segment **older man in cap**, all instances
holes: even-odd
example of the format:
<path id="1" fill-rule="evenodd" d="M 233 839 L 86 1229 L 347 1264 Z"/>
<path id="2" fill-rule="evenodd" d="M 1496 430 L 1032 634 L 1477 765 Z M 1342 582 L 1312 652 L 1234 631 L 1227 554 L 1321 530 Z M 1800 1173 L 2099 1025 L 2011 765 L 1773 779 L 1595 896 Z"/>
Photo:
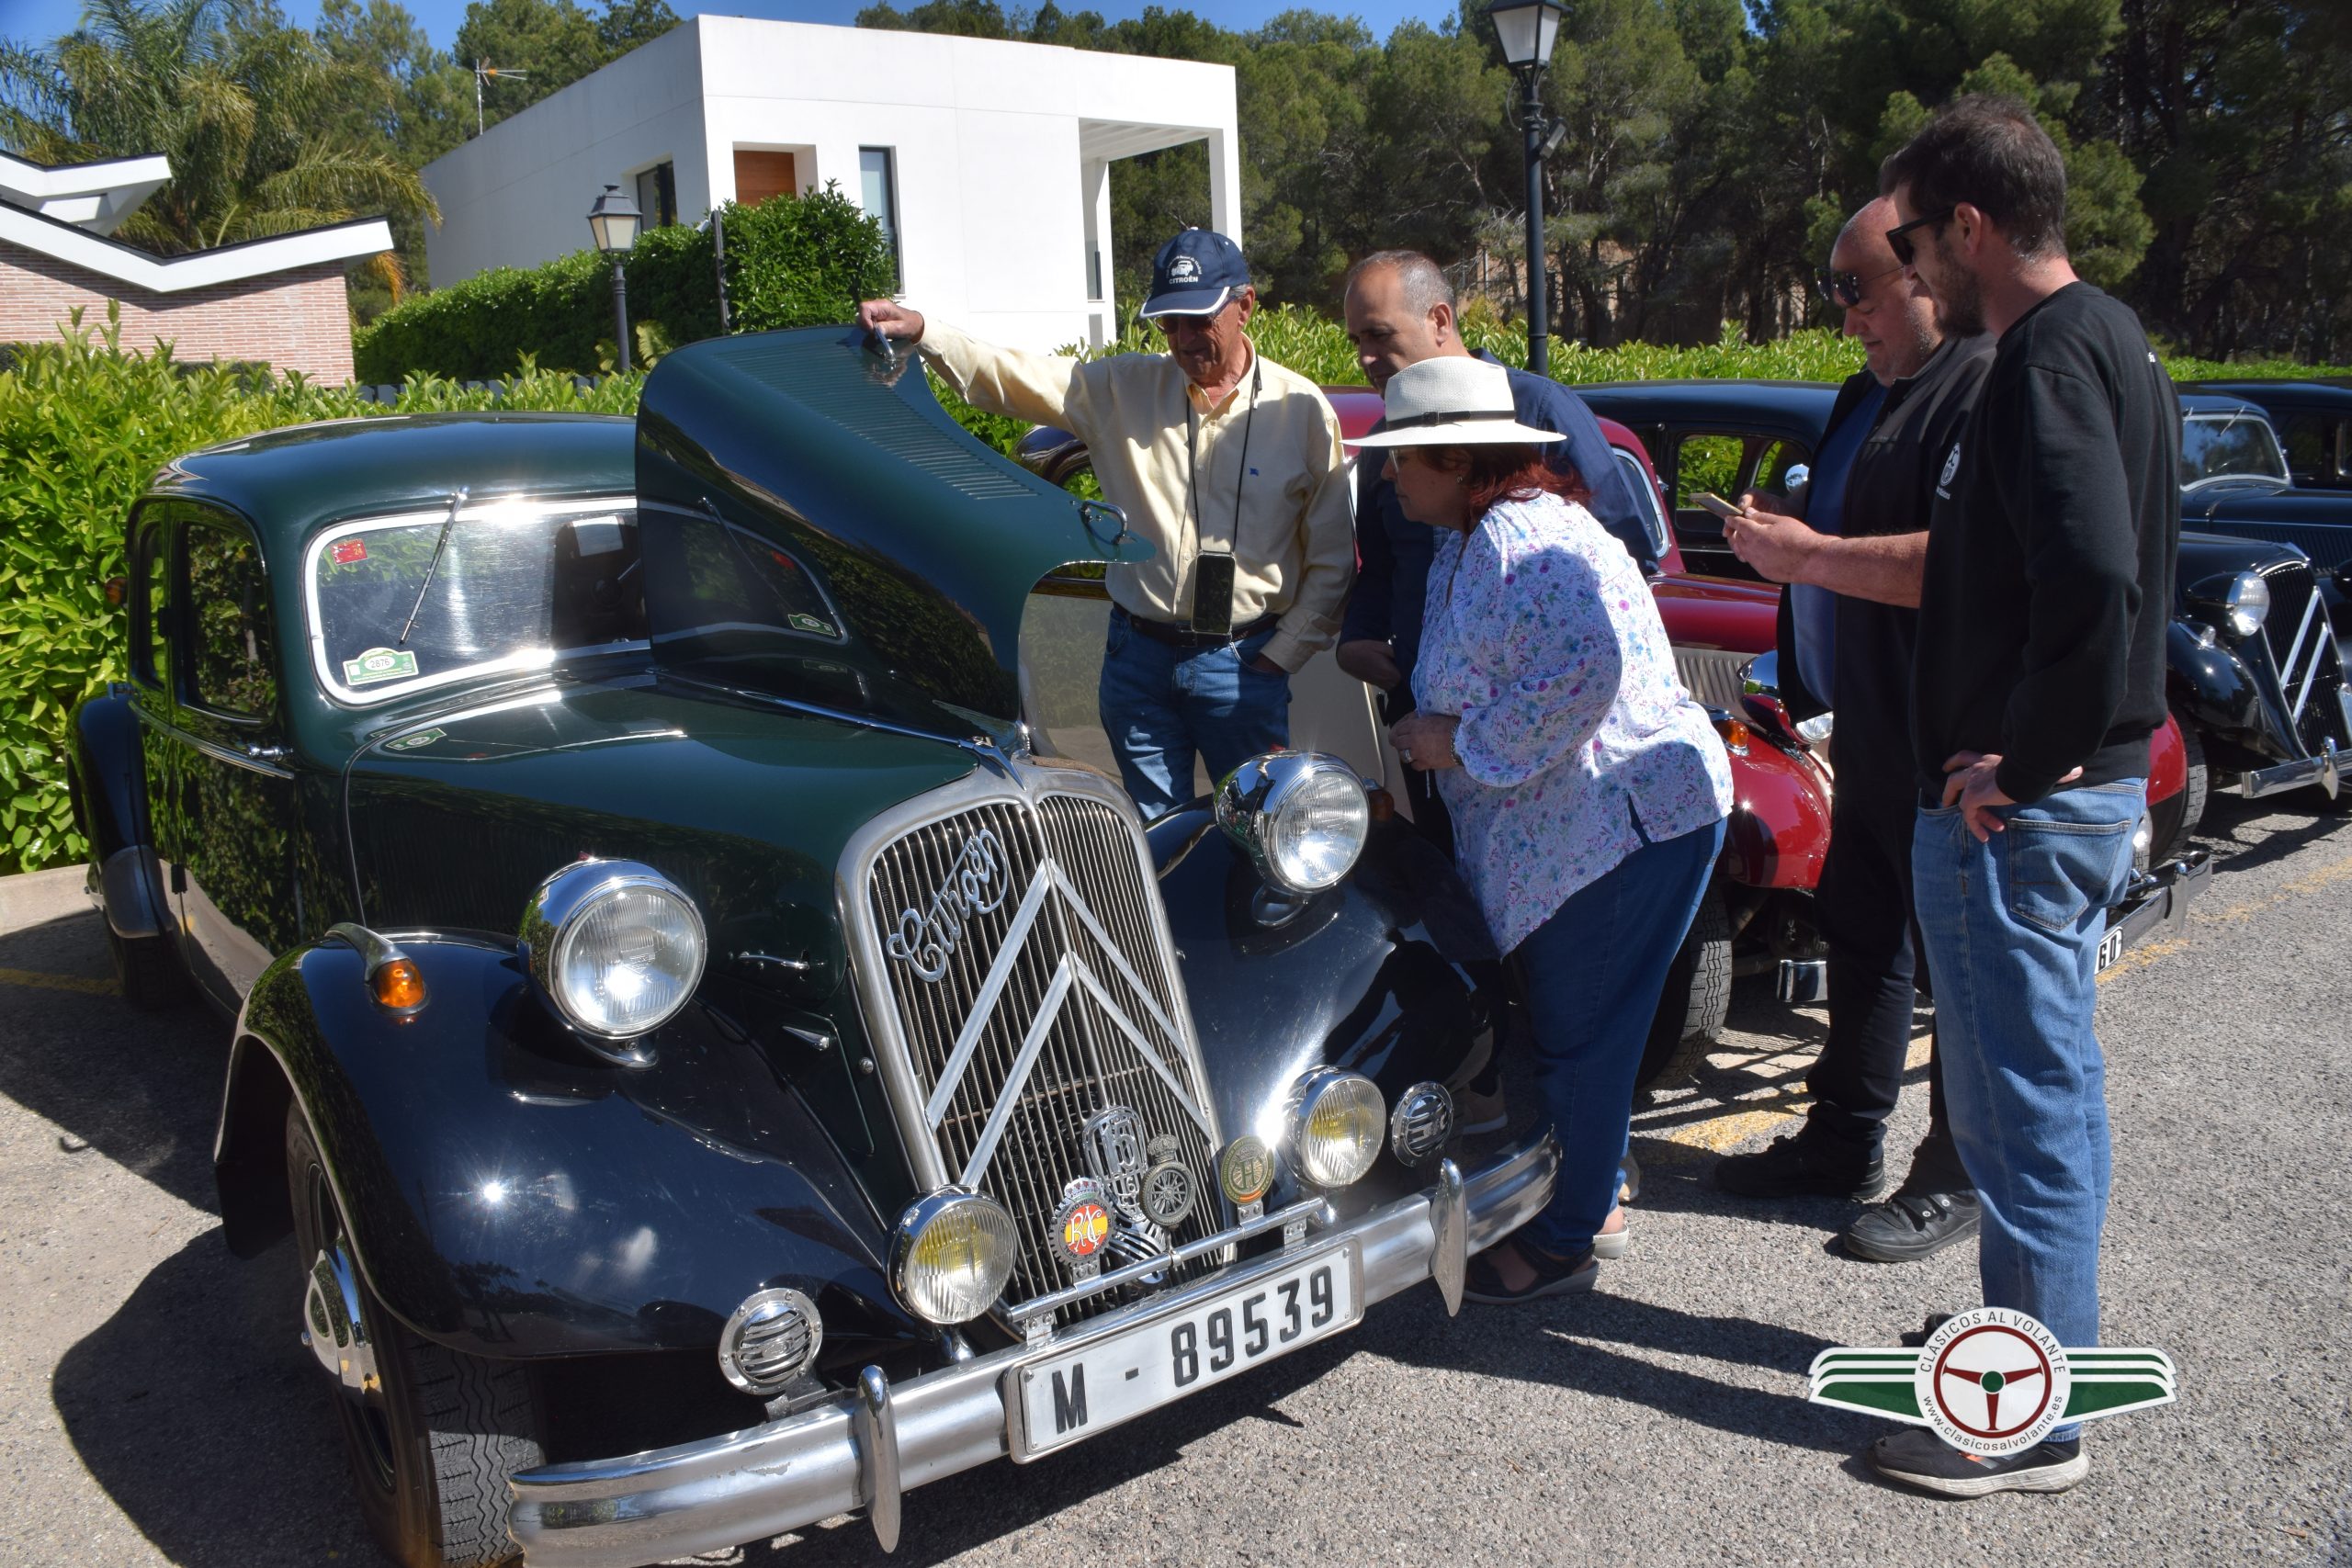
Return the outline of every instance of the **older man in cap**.
<path id="1" fill-rule="evenodd" d="M 993 412 L 1067 428 L 1087 442 L 1104 496 L 1125 511 L 1130 527 L 1156 548 L 1151 560 L 1111 566 L 1107 582 L 1114 604 L 1100 688 L 1100 710 L 1126 787 L 1148 818 L 1170 811 L 1192 796 L 1196 756 L 1217 778 L 1253 754 L 1288 743 L 1289 675 L 1334 639 L 1355 566 L 1346 468 L 1338 418 L 1315 384 L 1257 354 L 1246 330 L 1257 300 L 1240 249 L 1221 233 L 1188 228 L 1159 251 L 1143 314 L 1163 331 L 1170 352 L 1083 360 L 993 346 L 887 299 L 863 303 L 858 321 L 872 332 L 912 342 L 965 399 Z"/>

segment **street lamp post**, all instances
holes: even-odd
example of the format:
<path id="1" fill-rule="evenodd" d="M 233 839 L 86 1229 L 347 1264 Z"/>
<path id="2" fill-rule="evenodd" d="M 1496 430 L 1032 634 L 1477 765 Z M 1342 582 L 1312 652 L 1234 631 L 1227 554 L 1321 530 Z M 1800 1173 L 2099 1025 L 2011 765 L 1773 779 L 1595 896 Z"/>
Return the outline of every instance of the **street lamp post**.
<path id="1" fill-rule="evenodd" d="M 1542 209 L 1542 166 L 1551 130 L 1540 97 L 1541 80 L 1552 55 L 1565 7 L 1555 0 L 1497 0 L 1486 12 L 1494 26 L 1505 62 L 1518 78 L 1521 88 L 1525 161 L 1527 249 L 1529 274 L 1529 338 L 1527 367 L 1537 375 L 1546 374 L 1548 359 L 1548 287 L 1545 274 Z"/>
<path id="2" fill-rule="evenodd" d="M 612 258 L 618 370 L 625 374 L 632 368 L 626 298 L 624 259 L 636 242 L 642 220 L 640 209 L 615 185 L 607 185 L 587 216 L 597 250 Z"/>

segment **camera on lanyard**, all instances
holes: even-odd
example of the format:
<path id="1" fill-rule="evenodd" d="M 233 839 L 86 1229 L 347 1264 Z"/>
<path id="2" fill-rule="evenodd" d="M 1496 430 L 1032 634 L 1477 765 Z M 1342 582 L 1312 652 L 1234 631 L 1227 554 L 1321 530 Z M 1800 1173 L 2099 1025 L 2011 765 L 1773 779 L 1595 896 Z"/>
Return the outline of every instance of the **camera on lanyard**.
<path id="1" fill-rule="evenodd" d="M 1227 549 L 1212 550 L 1204 544 L 1195 558 L 1193 607 L 1189 626 L 1194 633 L 1228 637 L 1233 630 L 1237 560 L 1228 544 L 1238 537 L 1241 514 L 1242 489 L 1249 473 L 1247 459 L 1256 405 L 1262 382 L 1262 367 L 1253 361 L 1250 405 L 1245 420 L 1231 527 Z M 1188 487 L 1196 539 L 1203 536 L 1198 481 L 1197 414 L 1187 394 Z"/>

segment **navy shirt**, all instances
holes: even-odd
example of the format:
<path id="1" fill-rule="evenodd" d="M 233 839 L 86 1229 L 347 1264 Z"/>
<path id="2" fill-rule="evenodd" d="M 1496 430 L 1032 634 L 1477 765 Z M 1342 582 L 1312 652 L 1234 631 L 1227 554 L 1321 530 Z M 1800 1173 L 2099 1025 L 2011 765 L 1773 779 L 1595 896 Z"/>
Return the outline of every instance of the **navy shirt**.
<path id="1" fill-rule="evenodd" d="M 1806 494 L 1804 521 L 1816 532 L 1832 536 L 1844 533 L 1844 503 L 1850 470 L 1884 403 L 1885 388 L 1874 380 L 1849 415 L 1829 430 L 1817 452 Z M 1792 612 L 1795 618 L 1795 647 L 1802 678 L 1822 703 L 1835 706 L 1837 593 L 1813 585 L 1798 583 L 1790 586 Z"/>
<path id="2" fill-rule="evenodd" d="M 1434 527 L 1404 517 L 1393 484 L 1379 473 L 1384 452 L 1365 448 L 1358 468 L 1356 527 L 1361 569 L 1343 621 L 1340 640 L 1386 641 L 1408 684 L 1391 695 L 1391 721 L 1411 709 L 1409 682 L 1420 643 L 1427 580 L 1436 541 Z M 1628 482 L 1597 419 L 1581 399 L 1558 382 L 1514 368 L 1509 372 L 1517 420 L 1534 428 L 1560 432 L 1566 439 L 1542 448 L 1555 470 L 1573 470 L 1592 494 L 1586 506 L 1647 573 L 1657 565 L 1647 525 L 1648 513 Z"/>

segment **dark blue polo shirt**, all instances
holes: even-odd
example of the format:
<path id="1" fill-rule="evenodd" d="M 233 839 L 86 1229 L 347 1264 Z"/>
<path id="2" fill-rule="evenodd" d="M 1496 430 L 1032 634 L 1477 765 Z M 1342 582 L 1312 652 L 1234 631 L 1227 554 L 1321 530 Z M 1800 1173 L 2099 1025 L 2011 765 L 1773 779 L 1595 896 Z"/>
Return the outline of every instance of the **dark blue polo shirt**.
<path id="1" fill-rule="evenodd" d="M 1356 528 L 1361 568 L 1343 621 L 1340 640 L 1386 640 L 1408 684 L 1421 638 L 1426 584 L 1436 537 L 1433 527 L 1407 519 L 1396 502 L 1394 483 L 1381 477 L 1379 449 L 1364 449 L 1358 471 Z M 1581 399 L 1558 382 L 1521 370 L 1509 371 L 1517 419 L 1527 426 L 1560 432 L 1566 439 L 1543 449 L 1555 470 L 1575 472 L 1592 493 L 1587 507 L 1648 572 L 1657 564 L 1647 529 L 1648 512 L 1627 480 L 1596 418 Z M 1410 709 L 1409 689 L 1396 693 L 1392 717 Z"/>

